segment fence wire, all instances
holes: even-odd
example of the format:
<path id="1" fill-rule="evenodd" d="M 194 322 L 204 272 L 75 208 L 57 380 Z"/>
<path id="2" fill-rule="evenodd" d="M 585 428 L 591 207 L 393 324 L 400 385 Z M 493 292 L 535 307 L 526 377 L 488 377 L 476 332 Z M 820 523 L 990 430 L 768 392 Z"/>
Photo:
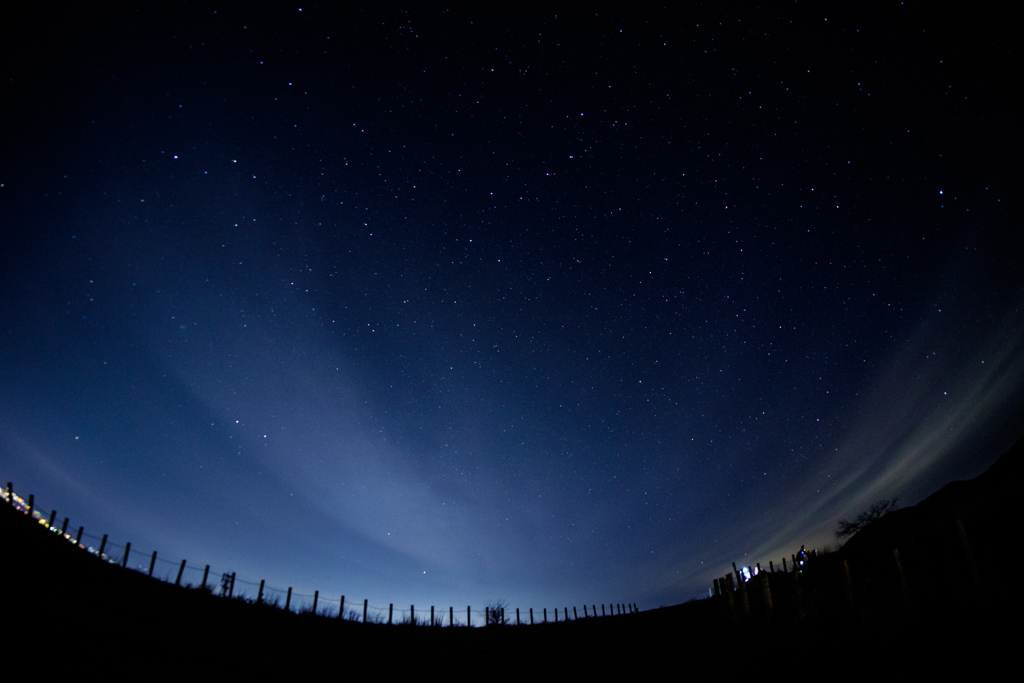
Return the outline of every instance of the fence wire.
<path id="1" fill-rule="evenodd" d="M 35 505 L 32 496 L 27 501 L 9 489 L 0 491 L 0 502 L 32 517 L 38 523 L 80 549 L 105 561 L 165 582 L 253 604 L 258 603 L 300 614 L 312 614 L 316 603 L 316 616 L 363 623 L 447 627 L 480 627 L 500 623 L 489 608 L 472 610 L 471 605 L 464 609 L 457 606 L 429 606 L 423 608 L 355 602 L 345 598 L 343 615 L 341 611 L 342 596 L 330 596 L 320 593 L 309 594 L 269 585 L 264 581 L 247 580 L 229 572 L 208 565 L 198 566 L 160 556 L 158 552 L 111 541 L 107 535 L 99 536 L 69 526 L 69 518 L 58 522 L 55 510 L 47 510 Z M 597 604 L 583 605 L 583 614 L 579 615 L 574 605 L 570 619 L 568 607 L 554 608 L 549 616 L 544 608 L 504 608 L 502 624 L 526 626 L 597 618 Z M 609 616 L 620 616 L 638 611 L 632 603 L 608 603 Z M 601 617 L 605 616 L 606 604 L 601 604 Z M 430 613 L 434 610 L 433 623 Z"/>

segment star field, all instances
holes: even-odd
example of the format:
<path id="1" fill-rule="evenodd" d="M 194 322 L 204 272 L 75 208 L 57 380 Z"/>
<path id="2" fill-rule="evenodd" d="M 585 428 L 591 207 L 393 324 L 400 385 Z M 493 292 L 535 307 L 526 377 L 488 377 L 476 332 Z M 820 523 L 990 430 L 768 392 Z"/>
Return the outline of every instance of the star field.
<path id="1" fill-rule="evenodd" d="M 765 561 L 830 541 L 836 522 L 887 496 L 915 503 L 951 479 L 977 475 L 1019 436 L 1022 330 L 1019 216 L 1009 170 L 1018 153 L 1018 108 L 991 64 L 1011 58 L 1005 17 L 952 15 L 904 4 L 831 12 L 804 6 L 524 12 L 486 9 L 217 8 L 187 4 L 130 13 L 63 15 L 28 28 L 33 48 L 5 48 L 5 128 L 0 175 L 3 253 L 0 265 L 0 472 L 94 531 L 279 585 L 398 604 L 477 605 L 502 597 L 523 608 L 615 600 L 649 608 L 698 596 L 733 563 Z"/>

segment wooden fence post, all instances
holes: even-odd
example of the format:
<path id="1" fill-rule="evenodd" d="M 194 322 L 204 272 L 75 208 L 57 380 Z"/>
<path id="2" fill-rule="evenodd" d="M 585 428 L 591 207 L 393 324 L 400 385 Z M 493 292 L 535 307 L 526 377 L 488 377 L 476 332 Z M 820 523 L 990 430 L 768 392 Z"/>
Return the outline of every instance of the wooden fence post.
<path id="1" fill-rule="evenodd" d="M 897 585 L 899 592 L 900 605 L 904 618 L 911 618 L 913 614 L 909 591 L 898 548 L 892 549 L 892 556 L 897 577 Z"/>
<path id="2" fill-rule="evenodd" d="M 574 605 L 574 620 L 578 620 L 577 608 Z"/>
<path id="3" fill-rule="evenodd" d="M 597 611 L 596 609 L 596 605 L 592 605 L 594 616 L 596 618 Z"/>
<path id="4" fill-rule="evenodd" d="M 364 598 L 363 617 L 363 623 L 365 624 L 367 620 L 367 606 L 368 600 Z"/>
<path id="5" fill-rule="evenodd" d="M 186 560 L 183 559 L 179 568 L 179 572 L 178 572 L 175 584 L 176 586 L 180 586 L 181 579 L 183 574 L 183 572 L 186 566 Z"/>
<path id="6" fill-rule="evenodd" d="M 602 604 L 602 608 L 601 613 L 602 611 L 602 617 L 604 617 L 606 616 L 605 611 L 605 606 L 606 605 Z"/>
<path id="7" fill-rule="evenodd" d="M 203 590 L 206 590 L 207 586 L 207 582 L 210 566 L 206 564 L 204 571 L 203 580 L 201 585 Z"/>
<path id="8" fill-rule="evenodd" d="M 453 612 L 453 608 L 454 607 L 450 606 L 450 627 L 454 627 Z"/>
<path id="9" fill-rule="evenodd" d="M 976 601 L 980 601 L 985 595 L 985 586 L 982 580 L 972 547 L 961 519 L 957 518 L 956 522 L 957 532 L 961 552 L 967 565 L 968 575 L 972 596 Z"/>
<path id="10" fill-rule="evenodd" d="M 805 615 L 805 611 L 803 599 L 802 587 L 800 581 L 800 574 L 794 561 L 794 569 L 791 575 L 792 579 L 794 601 L 796 617 L 802 619 Z"/>
<path id="11" fill-rule="evenodd" d="M 61 531 L 61 535 L 65 537 L 66 537 L 66 532 L 69 522 L 69 518 L 65 517 L 64 523 L 63 523 Z"/>
<path id="12" fill-rule="evenodd" d="M 230 580 L 229 591 L 228 597 L 231 598 L 233 597 L 233 590 L 235 582 L 235 578 L 236 576 L 235 572 L 232 572 Z"/>
<path id="13" fill-rule="evenodd" d="M 107 541 L 108 535 L 104 534 L 103 538 L 102 538 L 98 556 L 102 559 L 104 554 L 105 546 Z"/>
<path id="14" fill-rule="evenodd" d="M 157 557 L 157 551 L 153 551 L 150 565 L 148 575 L 152 577 Z"/>
<path id="15" fill-rule="evenodd" d="M 739 572 L 736 572 L 737 584 L 737 591 L 739 595 L 739 601 L 742 619 L 747 619 L 750 615 L 749 600 L 745 583 L 742 576 Z"/>
<path id="16" fill-rule="evenodd" d="M 589 616 L 587 611 L 587 607 L 584 603 L 584 608 L 585 618 L 588 618 Z"/>
<path id="17" fill-rule="evenodd" d="M 258 588 L 257 604 L 262 604 L 263 600 L 263 595 L 265 583 L 265 580 L 261 579 L 259 589 Z"/>
<path id="18" fill-rule="evenodd" d="M 788 573 L 788 569 L 786 561 L 786 558 L 782 558 L 783 566 L 783 573 Z"/>
<path id="19" fill-rule="evenodd" d="M 471 627 L 471 617 L 470 606 L 467 606 L 467 627 Z"/>
<path id="20" fill-rule="evenodd" d="M 122 563 L 122 567 L 125 568 L 127 567 L 128 558 L 130 550 L 131 542 L 126 543 L 125 551 Z"/>
<path id="21" fill-rule="evenodd" d="M 292 593 L 292 587 L 288 587 L 287 591 L 286 602 L 285 610 L 290 612 L 290 601 Z"/>
<path id="22" fill-rule="evenodd" d="M 520 612 L 519 608 L 516 608 L 516 622 L 517 626 L 521 625 L 520 618 Z"/>
<path id="23" fill-rule="evenodd" d="M 434 626 L 435 624 L 435 618 L 434 607 L 432 604 L 431 608 L 430 619 L 430 626 Z"/>
<path id="24" fill-rule="evenodd" d="M 489 606 L 485 606 L 485 627 L 489 626 L 490 624 L 490 619 Z"/>
<path id="25" fill-rule="evenodd" d="M 48 528 L 52 529 L 55 520 L 56 514 L 56 510 L 52 510 L 54 511 L 51 511 L 51 515 L 48 524 Z"/>
<path id="26" fill-rule="evenodd" d="M 844 591 L 844 595 L 848 612 L 851 619 L 855 618 L 855 608 L 852 590 L 852 583 L 848 561 L 844 559 L 841 564 L 841 577 Z"/>
<path id="27" fill-rule="evenodd" d="M 29 500 L 27 514 L 31 518 L 32 513 L 34 505 L 34 494 L 29 494 Z"/>
<path id="28" fill-rule="evenodd" d="M 411 604 L 410 609 L 410 623 L 413 627 L 414 626 L 416 625 L 415 621 L 414 610 L 414 605 Z"/>
<path id="29" fill-rule="evenodd" d="M 760 575 L 763 588 L 763 599 L 767 614 L 770 617 L 773 611 L 773 601 L 770 587 L 768 579 L 770 574 L 758 574 Z"/>
<path id="30" fill-rule="evenodd" d="M 735 621 L 735 600 L 732 574 L 729 574 L 719 580 L 719 584 L 723 591 L 725 597 L 727 614 L 727 619 L 731 622 Z"/>
<path id="31" fill-rule="evenodd" d="M 316 615 L 318 602 L 318 590 L 315 590 L 314 594 L 313 611 L 314 616 Z"/>
<path id="32" fill-rule="evenodd" d="M 84 532 L 84 526 L 80 526 L 76 539 L 76 546 L 81 546 L 81 538 Z"/>
<path id="33" fill-rule="evenodd" d="M 392 623 L 393 607 L 393 603 L 389 603 L 389 610 L 388 625 L 391 625 Z"/>
<path id="34" fill-rule="evenodd" d="M 530 616 L 530 624 L 533 625 L 534 625 L 533 609 L 532 608 L 529 608 Z"/>
<path id="35" fill-rule="evenodd" d="M 543 623 L 547 623 L 547 617 L 546 608 L 543 608 Z"/>
<path id="36" fill-rule="evenodd" d="M 718 597 L 720 606 L 719 609 L 723 614 L 724 621 L 732 623 L 732 592 L 728 590 L 729 586 L 724 577 L 715 580 L 715 593 Z"/>
<path id="37" fill-rule="evenodd" d="M 340 604 L 339 619 L 344 619 L 344 611 L 345 597 L 343 594 L 341 597 Z"/>

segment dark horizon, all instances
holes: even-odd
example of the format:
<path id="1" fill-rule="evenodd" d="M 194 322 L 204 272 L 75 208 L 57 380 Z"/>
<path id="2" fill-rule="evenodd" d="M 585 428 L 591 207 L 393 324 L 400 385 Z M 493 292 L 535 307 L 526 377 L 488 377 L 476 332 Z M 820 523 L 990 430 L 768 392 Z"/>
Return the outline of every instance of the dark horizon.
<path id="1" fill-rule="evenodd" d="M 869 9 L 805 7 L 518 13 L 469 9 L 212 8 L 188 4 L 124 13 L 83 8 L 7 26 L 1 87 L 8 134 L 0 145 L 0 359 L 0 477 L 86 530 L 270 584 L 388 604 L 569 606 L 614 601 L 649 608 L 695 598 L 732 565 L 775 559 L 833 541 L 836 524 L 886 497 L 912 506 L 951 480 L 978 476 L 1021 436 L 1024 377 L 1020 221 L 1014 184 L 1020 108 L 992 65 L 1011 61 L 1010 20 L 994 14 L 966 16 L 900 4 Z"/>

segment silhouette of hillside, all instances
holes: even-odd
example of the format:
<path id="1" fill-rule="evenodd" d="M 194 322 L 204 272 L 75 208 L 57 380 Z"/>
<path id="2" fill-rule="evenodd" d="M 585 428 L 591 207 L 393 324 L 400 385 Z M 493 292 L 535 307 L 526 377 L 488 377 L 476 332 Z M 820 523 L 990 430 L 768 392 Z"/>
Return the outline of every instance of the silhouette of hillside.
<path id="1" fill-rule="evenodd" d="M 1 641 L 6 651 L 48 667 L 75 669 L 99 661 L 107 669 L 144 664 L 148 670 L 208 675 L 324 673 L 330 675 L 485 675 L 489 678 L 607 673 L 634 676 L 675 674 L 689 676 L 782 672 L 795 666 L 854 669 L 866 674 L 939 668 L 958 661 L 989 666 L 1011 652 L 1000 624 L 1016 615 L 1009 538 L 1017 517 L 1012 507 L 1018 500 L 1023 439 L 981 476 L 969 482 L 953 482 L 918 505 L 892 513 L 854 536 L 841 550 L 814 561 L 799 578 L 804 590 L 803 614 L 787 602 L 783 574 L 770 574 L 775 609 L 758 611 L 754 600 L 748 615 L 727 614 L 720 599 L 708 599 L 621 617 L 525 627 L 438 628 L 360 624 L 217 597 L 203 591 L 175 586 L 101 560 L 73 546 L 9 506 L 0 505 L 0 578 L 7 626 Z M 904 578 L 893 578 L 893 548 L 898 548 Z M 844 560 L 852 578 L 848 585 L 841 581 Z"/>
<path id="2" fill-rule="evenodd" d="M 1020 511 L 1015 508 L 1020 500 L 1022 467 L 1024 459 L 1024 437 L 985 472 L 972 480 L 951 482 L 917 505 L 892 512 L 850 538 L 841 550 L 847 556 L 876 552 L 893 547 L 908 548 L 935 543 L 942 545 L 930 530 L 948 527 L 959 519 L 968 531 L 973 549 L 978 557 L 979 564 L 995 571 L 1007 559 L 1005 543 Z"/>

